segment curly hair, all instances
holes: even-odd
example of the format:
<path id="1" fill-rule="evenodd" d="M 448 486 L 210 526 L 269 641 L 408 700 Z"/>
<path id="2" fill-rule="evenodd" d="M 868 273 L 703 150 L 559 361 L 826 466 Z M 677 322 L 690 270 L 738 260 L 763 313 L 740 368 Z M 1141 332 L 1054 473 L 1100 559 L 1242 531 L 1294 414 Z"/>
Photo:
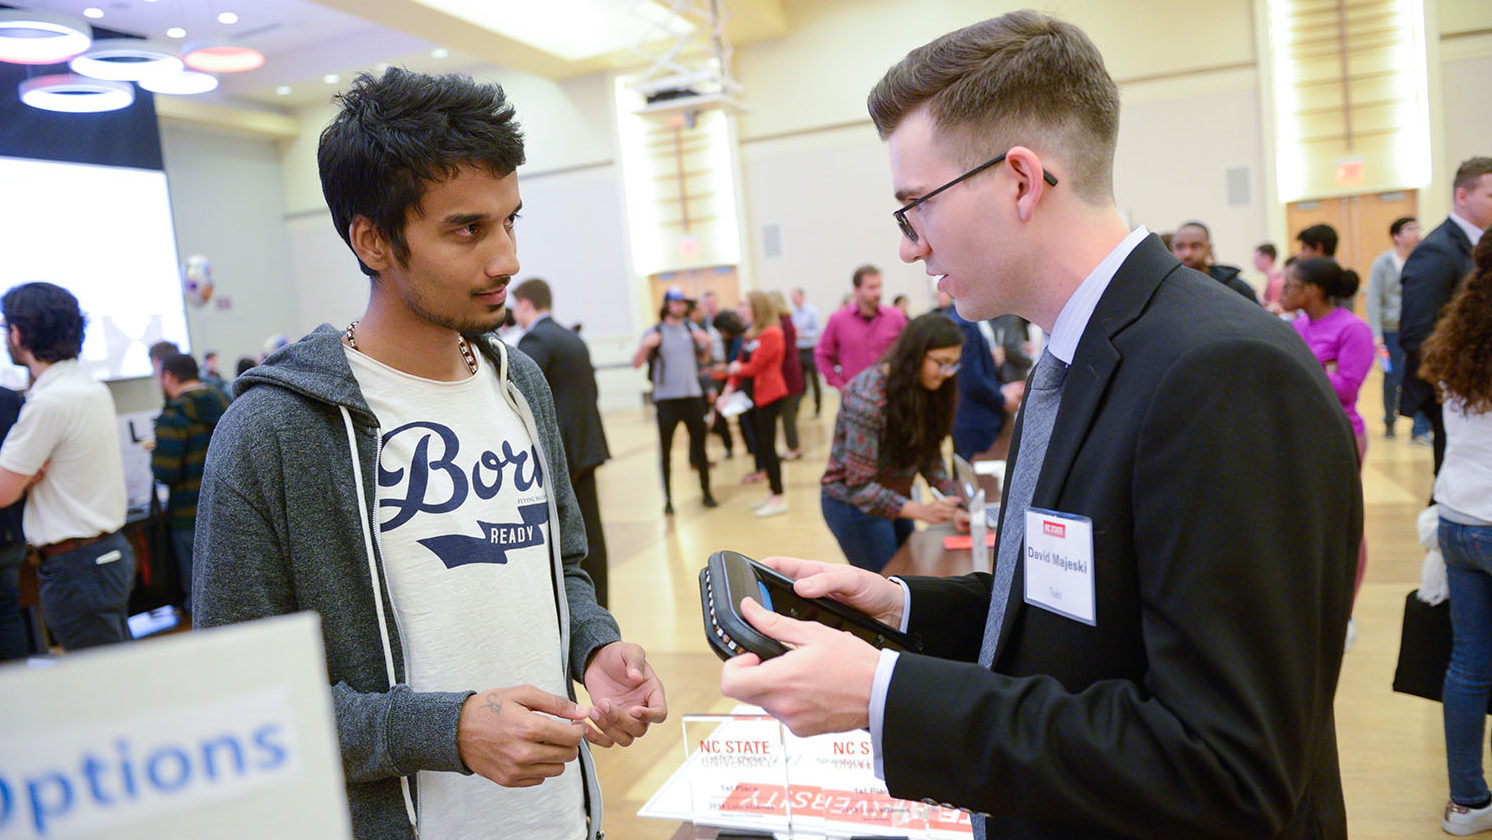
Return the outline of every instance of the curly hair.
<path id="1" fill-rule="evenodd" d="M 1464 410 L 1469 414 L 1492 411 L 1492 237 L 1482 236 L 1474 251 L 1472 272 L 1447 304 L 1432 333 L 1424 345 L 1418 375 L 1427 382 L 1438 383 L 1443 401 L 1454 400 L 1464 403 Z"/>
<path id="2" fill-rule="evenodd" d="M 81 351 L 86 321 L 76 297 L 66 289 L 47 282 L 34 282 L 12 287 L 0 301 L 6 323 L 16 328 L 20 334 L 20 344 L 39 361 L 51 363 L 76 358 Z"/>
<path id="3" fill-rule="evenodd" d="M 886 419 L 881 448 L 893 465 L 904 468 L 918 466 L 941 456 L 942 442 L 952 431 L 957 392 L 955 376 L 947 378 L 936 391 L 930 391 L 921 384 L 921 372 L 928 350 L 963 346 L 964 334 L 957 324 L 941 313 L 931 312 L 914 318 L 903 330 L 882 359 L 889 366 L 886 382 Z"/>

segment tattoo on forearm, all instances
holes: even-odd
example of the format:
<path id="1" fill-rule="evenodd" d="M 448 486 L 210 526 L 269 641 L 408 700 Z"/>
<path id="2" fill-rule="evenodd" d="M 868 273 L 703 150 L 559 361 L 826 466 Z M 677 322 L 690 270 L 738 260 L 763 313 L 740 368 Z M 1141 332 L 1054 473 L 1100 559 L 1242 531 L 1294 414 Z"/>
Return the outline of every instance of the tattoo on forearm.
<path id="1" fill-rule="evenodd" d="M 500 714 L 503 706 L 503 701 L 497 699 L 491 696 L 487 696 L 482 708 L 489 710 L 495 714 Z"/>

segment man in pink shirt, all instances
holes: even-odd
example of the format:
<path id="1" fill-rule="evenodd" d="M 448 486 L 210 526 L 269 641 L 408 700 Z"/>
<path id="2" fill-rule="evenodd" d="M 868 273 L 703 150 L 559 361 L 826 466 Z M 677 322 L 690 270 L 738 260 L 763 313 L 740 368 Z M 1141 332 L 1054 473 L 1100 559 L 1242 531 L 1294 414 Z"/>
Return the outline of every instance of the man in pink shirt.
<path id="1" fill-rule="evenodd" d="M 881 305 L 882 277 L 877 267 L 866 264 L 856 269 L 853 275 L 854 297 L 850 304 L 830 315 L 814 352 L 816 363 L 826 382 L 837 389 L 843 389 L 855 376 L 875 362 L 895 340 L 907 322 L 905 315 L 895 308 Z"/>

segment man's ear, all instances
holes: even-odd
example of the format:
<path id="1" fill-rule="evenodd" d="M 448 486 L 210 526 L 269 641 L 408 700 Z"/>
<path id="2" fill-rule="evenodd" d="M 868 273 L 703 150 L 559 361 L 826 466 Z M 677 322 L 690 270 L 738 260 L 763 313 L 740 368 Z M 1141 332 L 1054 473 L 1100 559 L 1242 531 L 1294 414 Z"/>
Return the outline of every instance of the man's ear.
<path id="1" fill-rule="evenodd" d="M 361 261 L 370 268 L 380 273 L 395 264 L 393 245 L 379 230 L 372 220 L 365 216 L 359 215 L 354 217 L 349 226 L 349 241 L 352 248 Z"/>
<path id="2" fill-rule="evenodd" d="M 1029 221 L 1046 190 L 1050 188 L 1043 178 L 1044 168 L 1042 162 L 1035 152 L 1024 146 L 1014 146 L 1007 152 L 1006 162 L 1021 178 L 1017 200 L 1017 210 L 1022 221 Z"/>

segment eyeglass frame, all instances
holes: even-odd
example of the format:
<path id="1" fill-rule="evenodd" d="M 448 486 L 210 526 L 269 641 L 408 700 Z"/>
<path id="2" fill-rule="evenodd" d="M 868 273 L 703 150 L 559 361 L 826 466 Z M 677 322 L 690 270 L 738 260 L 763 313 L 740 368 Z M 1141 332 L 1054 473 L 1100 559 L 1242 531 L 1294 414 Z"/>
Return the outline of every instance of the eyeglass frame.
<path id="1" fill-rule="evenodd" d="M 915 244 L 920 241 L 915 229 L 907 218 L 906 214 L 942 192 L 1005 160 L 1008 155 L 1007 151 L 979 165 L 937 188 L 901 207 L 892 214 L 902 234 Z M 1043 179 L 1052 187 L 1058 186 L 1058 179 L 1043 167 Z"/>
<path id="2" fill-rule="evenodd" d="M 949 363 L 938 362 L 935 358 L 928 355 L 925 360 L 933 362 L 937 365 L 939 375 L 946 377 L 951 377 L 957 374 L 961 368 L 962 364 L 961 360 Z"/>

